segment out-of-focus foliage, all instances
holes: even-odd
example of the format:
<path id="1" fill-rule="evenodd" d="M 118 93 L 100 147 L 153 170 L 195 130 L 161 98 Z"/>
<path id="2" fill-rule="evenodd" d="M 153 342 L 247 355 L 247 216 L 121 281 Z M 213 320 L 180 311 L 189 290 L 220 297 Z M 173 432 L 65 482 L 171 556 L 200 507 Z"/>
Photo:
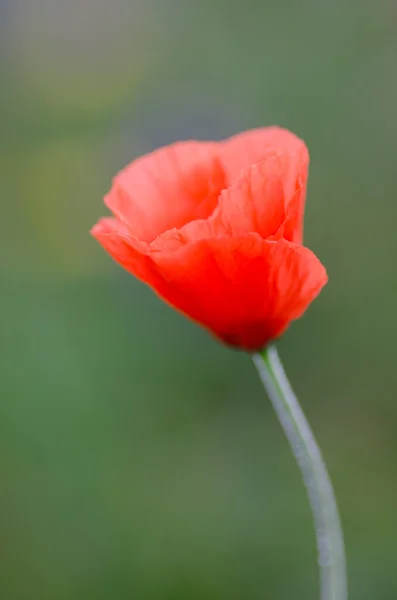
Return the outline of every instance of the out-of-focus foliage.
<path id="1" fill-rule="evenodd" d="M 0 0 L 0 187 L 2 214 L 1 252 L 0 483 L 0 597 L 5 600 L 237 600 L 318 598 L 314 537 L 305 495 L 289 450 L 248 358 L 217 345 L 209 336 L 159 302 L 147 289 L 120 270 L 88 235 L 89 227 L 106 211 L 101 201 L 115 172 L 140 153 L 180 138 L 221 138 L 245 128 L 276 123 L 290 128 L 307 140 L 312 156 L 305 239 L 329 269 L 330 283 L 304 318 L 294 325 L 279 345 L 286 367 L 317 434 L 334 479 L 346 532 L 352 598 L 388 600 L 397 596 L 395 553 L 397 489 L 397 371 L 395 365 L 397 270 L 395 166 L 397 154 L 397 10 L 393 2 L 295 0 L 230 2 L 226 0 L 115 0 Z"/>

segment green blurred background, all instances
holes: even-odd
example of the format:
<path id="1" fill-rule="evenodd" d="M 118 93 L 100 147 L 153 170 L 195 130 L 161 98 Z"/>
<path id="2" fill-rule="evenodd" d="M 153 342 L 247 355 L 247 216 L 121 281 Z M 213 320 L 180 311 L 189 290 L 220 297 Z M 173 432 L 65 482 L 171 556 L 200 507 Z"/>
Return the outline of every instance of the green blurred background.
<path id="1" fill-rule="evenodd" d="M 306 242 L 328 267 L 330 283 L 302 320 L 293 325 L 278 348 L 323 449 L 337 492 L 346 535 L 351 599 L 397 599 L 397 379 L 396 356 L 397 235 L 396 167 L 397 147 L 397 10 L 395 1 L 335 0 L 200 0 L 0 0 L 0 191 L 1 195 L 0 500 L 0 600 L 302 600 L 318 598 L 315 542 L 306 496 L 287 444 L 248 357 L 221 347 L 208 335 L 161 303 L 150 291 L 116 266 L 87 232 L 106 211 L 101 200 L 114 174 L 136 155 L 182 138 L 219 139 L 242 129 L 276 123 L 288 127 L 307 140 L 312 159 L 306 218 Z"/>

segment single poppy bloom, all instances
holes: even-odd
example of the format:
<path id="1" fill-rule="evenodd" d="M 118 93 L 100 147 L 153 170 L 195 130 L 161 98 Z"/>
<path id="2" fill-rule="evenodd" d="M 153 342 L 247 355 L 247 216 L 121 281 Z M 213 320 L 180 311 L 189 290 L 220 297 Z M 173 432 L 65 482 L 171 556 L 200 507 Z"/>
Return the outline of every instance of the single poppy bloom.
<path id="1" fill-rule="evenodd" d="M 305 143 L 289 131 L 275 127 L 244 132 L 221 142 L 184 141 L 159 149 L 134 161 L 116 176 L 105 203 L 115 216 L 101 219 L 92 230 L 92 234 L 118 263 L 149 286 L 169 304 L 205 327 L 227 344 L 250 351 L 261 349 L 284 332 L 292 320 L 299 318 L 327 281 L 326 271 L 314 254 L 302 244 L 303 217 L 308 171 L 309 156 Z"/>

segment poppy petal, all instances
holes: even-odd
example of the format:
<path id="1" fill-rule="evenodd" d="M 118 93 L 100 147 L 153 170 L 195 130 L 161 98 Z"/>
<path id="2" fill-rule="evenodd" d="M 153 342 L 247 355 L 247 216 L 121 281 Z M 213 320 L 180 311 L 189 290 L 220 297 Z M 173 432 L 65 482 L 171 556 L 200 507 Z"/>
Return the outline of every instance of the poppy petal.
<path id="1" fill-rule="evenodd" d="M 127 226 L 116 218 L 109 217 L 100 219 L 96 225 L 92 228 L 91 233 L 110 255 L 115 261 L 139 279 L 146 282 L 150 285 L 154 286 L 159 284 L 159 277 L 155 266 L 149 256 L 149 248 L 147 244 L 132 237 Z"/>
<path id="2" fill-rule="evenodd" d="M 152 248 L 175 250 L 182 244 L 208 238 L 231 236 L 242 236 L 256 231 L 263 239 L 272 236 L 284 237 L 286 217 L 282 176 L 282 163 L 279 157 L 273 153 L 269 153 L 267 159 L 261 163 L 254 165 L 243 171 L 242 175 L 235 184 L 221 192 L 218 205 L 211 217 L 207 219 L 201 219 L 190 222 L 179 229 L 175 228 L 162 234 L 151 244 Z"/>
<path id="3" fill-rule="evenodd" d="M 296 243 L 302 243 L 304 203 L 305 202 L 309 160 L 308 150 L 304 142 L 290 131 L 277 127 L 264 128 L 252 130 L 238 134 L 220 143 L 220 154 L 229 185 L 235 183 L 247 166 L 262 162 L 272 153 L 277 155 L 282 165 L 282 177 L 286 210 L 290 201 L 294 200 L 295 206 L 293 211 L 294 215 L 290 220 L 289 238 Z"/>
<path id="4" fill-rule="evenodd" d="M 286 218 L 282 173 L 282 163 L 279 157 L 272 153 L 262 162 L 254 165 L 243 171 L 242 175 L 235 184 L 225 190 L 221 194 L 218 207 L 212 219 L 222 224 L 224 230 L 230 235 L 239 236 L 254 232 L 259 233 L 262 238 L 266 238 L 276 233 Z"/>
<path id="5" fill-rule="evenodd" d="M 136 160 L 115 177 L 111 191 L 105 198 L 105 203 L 120 221 L 124 222 L 133 236 L 145 242 L 151 242 L 160 234 L 174 227 L 178 228 L 192 220 L 209 217 L 216 206 L 220 192 L 225 186 L 225 175 L 217 153 L 217 144 L 212 142 L 187 141 L 162 148 Z"/>
<path id="6" fill-rule="evenodd" d="M 176 252 L 155 252 L 151 255 L 167 285 L 162 284 L 161 289 L 154 287 L 161 296 L 178 309 L 206 327 L 227 343 L 250 350 L 261 348 L 284 331 L 291 321 L 300 317 L 328 280 L 324 267 L 310 250 L 282 239 L 277 242 L 264 241 L 257 233 L 240 237 L 204 239 L 194 243 L 181 244 Z"/>

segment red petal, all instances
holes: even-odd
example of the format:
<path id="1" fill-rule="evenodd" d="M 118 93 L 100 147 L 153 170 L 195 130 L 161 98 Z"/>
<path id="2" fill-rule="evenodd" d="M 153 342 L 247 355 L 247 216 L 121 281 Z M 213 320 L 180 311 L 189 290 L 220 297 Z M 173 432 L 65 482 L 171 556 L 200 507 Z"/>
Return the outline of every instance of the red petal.
<path id="1" fill-rule="evenodd" d="M 276 242 L 265 241 L 257 233 L 238 238 L 203 239 L 193 244 L 180 245 L 175 253 L 155 251 L 151 256 L 157 265 L 163 280 L 161 287 L 153 286 L 160 295 L 179 310 L 209 329 L 226 343 L 250 350 L 259 349 L 278 336 L 286 329 L 291 321 L 301 316 L 311 302 L 316 297 L 327 280 L 325 269 L 312 252 L 306 248 L 291 243 L 283 239 Z"/>
<path id="2" fill-rule="evenodd" d="M 98 223 L 92 228 L 91 233 L 111 256 L 118 263 L 135 276 L 152 286 L 158 285 L 160 278 L 157 273 L 157 269 L 148 255 L 149 251 L 149 247 L 146 243 L 142 242 L 131 236 L 127 227 L 118 219 L 109 217 L 100 219 Z"/>
<path id="3" fill-rule="evenodd" d="M 282 174 L 282 162 L 279 156 L 271 151 L 265 160 L 246 169 L 236 183 L 221 193 L 218 208 L 215 213 L 213 219 L 221 224 L 227 234 L 233 236 L 240 236 L 254 232 L 259 233 L 262 238 L 266 238 L 275 234 L 286 219 Z"/>
<path id="4" fill-rule="evenodd" d="M 163 148 L 136 160 L 116 177 L 111 191 L 105 198 L 105 202 L 110 209 L 121 221 L 125 223 L 133 236 L 145 242 L 150 242 L 162 233 L 174 227 L 179 228 L 189 221 L 210 216 L 217 204 L 219 193 L 225 186 L 224 172 L 217 155 L 217 143 L 188 141 L 179 143 Z"/>
<path id="5" fill-rule="evenodd" d="M 241 175 L 243 170 L 249 166 L 264 161 L 271 154 L 277 155 L 282 165 L 282 177 L 286 212 L 291 201 L 295 204 L 291 212 L 287 238 L 297 243 L 302 243 L 303 216 L 308 172 L 309 156 L 305 143 L 292 133 L 287 130 L 276 127 L 270 127 L 253 130 L 236 135 L 220 144 L 220 154 L 229 185 L 236 182 Z"/>
<path id="6" fill-rule="evenodd" d="M 260 349 L 283 332 L 293 319 L 299 318 L 327 281 L 325 269 L 311 251 L 282 239 L 277 242 L 264 241 L 257 233 L 231 238 L 202 239 L 190 244 L 179 238 L 176 230 L 158 239 L 151 247 L 131 237 L 127 228 L 115 218 L 101 219 L 91 232 L 116 261 L 137 277 L 151 286 L 163 299 L 188 316 L 206 327 L 226 343 L 249 350 Z"/>
<path id="7" fill-rule="evenodd" d="M 246 169 L 238 180 L 236 184 L 222 191 L 219 200 L 218 206 L 210 218 L 191 221 L 180 229 L 174 228 L 160 235 L 151 245 L 152 249 L 159 248 L 174 251 L 184 244 L 202 239 L 230 236 L 243 236 L 250 233 L 258 233 L 264 239 L 277 234 L 279 238 L 284 236 L 286 218 L 282 176 L 282 162 L 276 153 L 269 151 L 268 156 L 262 163 L 256 164 Z"/>

